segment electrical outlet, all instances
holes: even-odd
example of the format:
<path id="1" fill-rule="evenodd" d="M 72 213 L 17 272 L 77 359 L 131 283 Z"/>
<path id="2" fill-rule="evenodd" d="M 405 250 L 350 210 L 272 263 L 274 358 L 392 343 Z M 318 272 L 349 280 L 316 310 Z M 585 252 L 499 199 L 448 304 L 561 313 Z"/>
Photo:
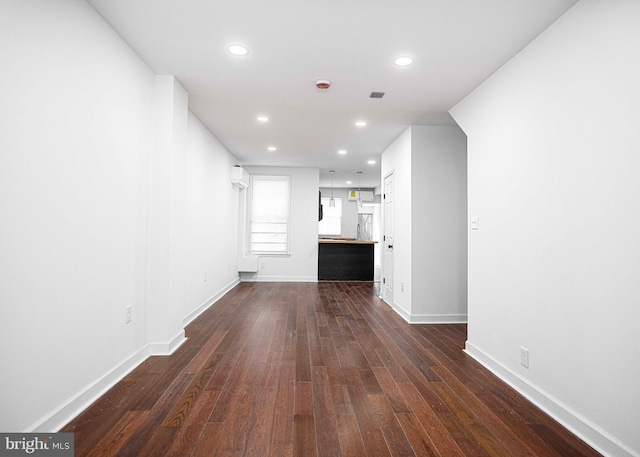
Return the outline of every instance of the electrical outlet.
<path id="1" fill-rule="evenodd" d="M 126 313 L 126 318 L 125 323 L 129 324 L 132 320 L 132 305 L 129 305 L 125 307 Z"/>
<path id="2" fill-rule="evenodd" d="M 266 267 L 266 263 L 264 262 L 262 262 L 260 266 L 260 269 L 264 270 Z"/>
<path id="3" fill-rule="evenodd" d="M 521 347 L 521 355 L 520 353 L 521 361 L 521 365 L 526 368 L 528 369 L 529 367 L 529 350 L 523 347 Z"/>
<path id="4" fill-rule="evenodd" d="M 471 219 L 471 229 L 474 230 L 478 230 L 479 228 L 479 217 L 477 216 L 472 216 Z"/>

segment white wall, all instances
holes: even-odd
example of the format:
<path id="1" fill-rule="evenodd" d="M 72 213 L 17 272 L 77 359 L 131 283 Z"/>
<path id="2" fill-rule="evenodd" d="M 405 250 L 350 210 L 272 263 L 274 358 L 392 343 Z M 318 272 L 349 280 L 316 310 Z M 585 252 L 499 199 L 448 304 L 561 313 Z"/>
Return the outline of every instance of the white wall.
<path id="1" fill-rule="evenodd" d="M 408 127 L 381 155 L 381 170 L 383 186 L 385 177 L 393 172 L 394 177 L 394 211 L 395 217 L 393 263 L 393 298 L 389 304 L 402 316 L 409 321 L 412 312 L 411 303 L 411 272 L 413 243 L 412 232 L 412 201 L 414 197 L 411 190 L 412 184 L 411 161 L 411 133 L 412 127 Z M 383 251 L 383 265 L 382 270 L 384 276 L 384 248 Z M 404 292 L 400 288 L 400 283 L 404 283 Z"/>
<path id="2" fill-rule="evenodd" d="M 282 281 L 313 282 L 317 281 L 318 259 L 318 212 L 319 170 L 307 168 L 252 167 L 246 166 L 245 170 L 251 175 L 267 175 L 290 176 L 291 193 L 290 222 L 290 256 L 261 256 L 259 260 L 259 271 L 255 273 L 240 273 L 241 281 Z M 242 238 L 243 244 L 240 249 L 246 253 L 246 238 Z M 242 207 L 241 220 L 246 216 Z M 242 192 L 250 192 L 249 188 Z M 242 221 L 239 226 L 243 227 Z"/>
<path id="3" fill-rule="evenodd" d="M 411 282 L 412 297 L 411 322 L 467 322 L 467 210 L 466 137 L 458 126 L 412 126 L 411 133 L 412 161 L 411 166 L 412 180 L 412 261 Z"/>
<path id="4" fill-rule="evenodd" d="M 469 232 L 469 330 L 466 350 L 608 456 L 640 455 L 640 395 L 638 389 L 640 350 L 636 331 L 640 317 L 640 239 L 638 229 L 640 210 L 640 153 L 640 57 L 640 2 L 629 0 L 582 0 L 531 44 L 451 111 L 469 137 L 469 216 L 480 216 L 480 230 Z M 530 350 L 530 369 L 520 366 L 520 346 Z"/>
<path id="5" fill-rule="evenodd" d="M 0 380 L 0 431 L 54 431 L 150 353 L 172 348 L 182 335 L 182 319 L 234 280 L 228 270 L 234 271 L 236 237 L 227 231 L 216 232 L 218 244 L 228 250 L 212 251 L 210 243 L 204 253 L 193 254 L 194 244 L 210 242 L 208 236 L 189 225 L 198 211 L 195 203 L 184 203 L 197 194 L 204 213 L 213 205 L 221 211 L 220 219 L 237 220 L 237 195 L 225 189 L 229 176 L 213 189 L 220 193 L 206 197 L 200 166 L 215 169 L 207 150 L 229 170 L 230 157 L 205 131 L 191 132 L 198 138 L 186 154 L 186 94 L 173 77 L 156 77 L 106 23 L 84 2 L 72 0 L 25 2 L 4 2 L 0 23 L 0 61 L 4 62 L 0 78 L 0 261 L 0 359 L 3 365 Z M 206 257 L 211 272 L 224 271 L 218 282 L 192 293 L 187 279 L 201 269 Z M 125 323 L 125 306 L 133 305 L 132 323 Z M 166 293 L 165 300 L 149 301 Z"/>
<path id="6" fill-rule="evenodd" d="M 172 76 L 161 75 L 156 77 L 153 117 L 154 122 L 153 139 L 154 143 L 150 165 L 150 182 L 149 215 L 147 223 L 146 258 L 147 272 L 145 310 L 146 328 L 145 339 L 153 345 L 152 352 L 159 354 L 171 353 L 185 338 L 182 322 L 182 311 L 184 307 L 184 283 L 183 279 L 185 263 L 184 211 L 185 199 L 185 171 L 188 113 L 186 92 Z"/>
<path id="7" fill-rule="evenodd" d="M 236 164 L 236 160 L 224 147 L 202 124 L 195 115 L 189 112 L 189 140 L 186 158 L 186 174 L 188 178 L 186 185 L 185 227 L 186 231 L 185 293 L 183 316 L 187 322 L 195 317 L 239 281 L 237 270 L 237 244 L 239 193 L 231 184 L 231 168 Z"/>
<path id="8" fill-rule="evenodd" d="M 84 2 L 4 2 L 0 23 L 3 69 L 0 75 L 1 98 L 0 111 L 0 194 L 1 292 L 0 347 L 2 361 L 0 430 L 21 431 L 35 428 L 44 418 L 113 367 L 123 362 L 144 344 L 144 316 L 138 313 L 130 325 L 124 325 L 125 305 L 134 304 L 137 312 L 143 310 L 145 265 L 142 246 L 146 235 L 146 201 L 149 182 L 145 164 L 150 158 L 155 76 L 97 15 Z"/>
<path id="9" fill-rule="evenodd" d="M 466 139 L 464 134 L 457 126 L 411 126 L 382 153 L 382 179 L 393 172 L 395 189 L 394 208 L 395 215 L 393 249 L 393 299 L 391 304 L 402 317 L 412 323 L 466 322 L 466 272 Z"/>

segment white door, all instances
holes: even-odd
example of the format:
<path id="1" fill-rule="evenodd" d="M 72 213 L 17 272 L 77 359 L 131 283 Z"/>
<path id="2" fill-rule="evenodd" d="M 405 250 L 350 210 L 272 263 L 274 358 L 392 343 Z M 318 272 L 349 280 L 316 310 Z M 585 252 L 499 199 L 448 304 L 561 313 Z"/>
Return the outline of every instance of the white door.
<path id="1" fill-rule="evenodd" d="M 384 206 L 384 213 L 383 250 L 384 254 L 383 271 L 382 297 L 389 305 L 393 305 L 393 251 L 394 229 L 394 190 L 393 173 L 385 177 L 384 184 L 383 198 Z"/>

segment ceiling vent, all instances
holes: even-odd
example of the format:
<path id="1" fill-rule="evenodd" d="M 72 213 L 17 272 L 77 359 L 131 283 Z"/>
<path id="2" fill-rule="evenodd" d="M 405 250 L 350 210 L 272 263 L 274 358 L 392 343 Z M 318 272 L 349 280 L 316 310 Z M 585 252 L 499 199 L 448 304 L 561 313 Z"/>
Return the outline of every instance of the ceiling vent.
<path id="1" fill-rule="evenodd" d="M 370 94 L 370 98 L 381 98 L 386 94 L 383 92 L 373 92 Z"/>

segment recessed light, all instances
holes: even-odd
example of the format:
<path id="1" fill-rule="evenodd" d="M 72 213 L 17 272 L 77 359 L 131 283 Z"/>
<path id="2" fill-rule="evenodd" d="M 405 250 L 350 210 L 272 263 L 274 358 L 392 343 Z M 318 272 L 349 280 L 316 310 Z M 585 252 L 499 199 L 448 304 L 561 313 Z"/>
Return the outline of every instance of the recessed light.
<path id="1" fill-rule="evenodd" d="M 359 127 L 363 127 L 367 125 L 367 122 L 365 121 L 357 121 L 356 120 L 355 125 Z"/>
<path id="2" fill-rule="evenodd" d="M 413 63 L 414 59 L 412 57 L 408 56 L 400 56 L 394 59 L 394 63 L 399 66 L 407 66 Z"/>
<path id="3" fill-rule="evenodd" d="M 230 53 L 236 56 L 244 56 L 248 54 L 249 50 L 245 46 L 237 44 L 230 44 L 227 49 Z"/>
<path id="4" fill-rule="evenodd" d="M 376 164 L 376 161 L 374 160 L 368 160 L 368 162 L 366 162 L 370 165 L 372 165 Z"/>
<path id="5" fill-rule="evenodd" d="M 348 153 L 347 152 L 346 150 L 338 150 L 338 152 L 340 155 L 344 155 Z"/>
<path id="6" fill-rule="evenodd" d="M 270 151 L 276 151 L 277 149 L 276 147 L 272 146 L 271 146 L 267 148 Z"/>
<path id="7" fill-rule="evenodd" d="M 350 185 L 351 183 L 352 185 L 352 181 L 346 181 L 346 184 Z"/>
<path id="8" fill-rule="evenodd" d="M 267 116 L 261 115 L 259 116 L 257 116 L 257 120 L 261 122 L 268 122 L 269 118 Z"/>

